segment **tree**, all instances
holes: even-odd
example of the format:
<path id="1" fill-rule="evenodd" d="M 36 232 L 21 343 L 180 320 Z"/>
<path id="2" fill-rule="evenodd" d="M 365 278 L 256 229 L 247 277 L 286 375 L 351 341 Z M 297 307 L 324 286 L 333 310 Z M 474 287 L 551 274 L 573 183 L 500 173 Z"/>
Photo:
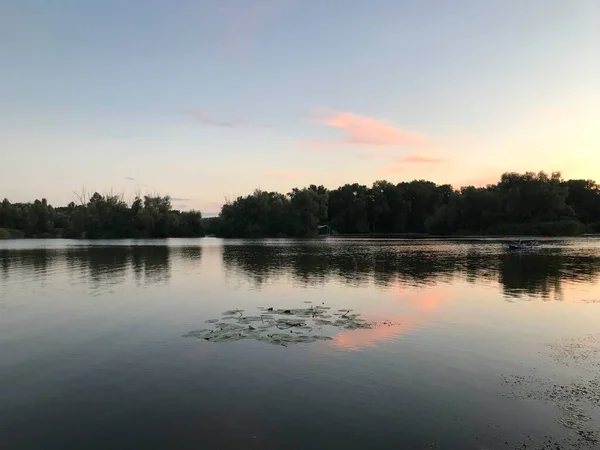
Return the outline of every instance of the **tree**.
<path id="1" fill-rule="evenodd" d="M 313 185 L 309 188 L 300 189 L 294 188 L 289 195 L 290 199 L 291 226 L 290 231 L 293 236 L 304 237 L 318 235 L 318 224 L 327 218 L 328 195 L 326 191 L 320 190 Z"/>
<path id="2" fill-rule="evenodd" d="M 76 195 L 77 202 L 70 202 L 67 206 L 54 208 L 44 198 L 30 203 L 11 203 L 5 198 L 0 205 L 0 228 L 4 229 L 2 236 L 24 235 L 28 237 L 107 238 L 147 238 L 203 236 L 206 230 L 221 237 L 253 238 L 270 237 L 309 237 L 317 234 L 319 225 L 326 224 L 339 233 L 416 233 L 449 234 L 540 234 L 557 235 L 576 234 L 586 231 L 600 231 L 600 186 L 591 180 L 563 180 L 560 173 L 504 173 L 499 182 L 483 187 L 468 186 L 455 190 L 449 184 L 439 185 L 422 179 L 394 184 L 384 180 L 375 181 L 370 187 L 356 183 L 344 185 L 330 191 L 323 186 L 311 185 L 304 188 L 294 188 L 287 194 L 259 190 L 226 203 L 217 218 L 203 220 L 200 211 L 178 211 L 172 209 L 170 197 L 158 195 L 136 196 L 130 205 L 119 195 L 94 193 L 90 196 L 84 189 Z"/>
<path id="3" fill-rule="evenodd" d="M 370 229 L 368 209 L 370 200 L 369 195 L 369 189 L 365 186 L 356 183 L 351 185 L 347 184 L 329 193 L 329 202 L 328 219 L 333 229 L 341 233 L 361 233 L 368 232 Z"/>
<path id="4" fill-rule="evenodd" d="M 592 180 L 570 180 L 564 183 L 569 192 L 565 202 L 572 208 L 574 212 L 584 224 L 590 225 L 592 231 L 600 232 L 600 186 Z"/>

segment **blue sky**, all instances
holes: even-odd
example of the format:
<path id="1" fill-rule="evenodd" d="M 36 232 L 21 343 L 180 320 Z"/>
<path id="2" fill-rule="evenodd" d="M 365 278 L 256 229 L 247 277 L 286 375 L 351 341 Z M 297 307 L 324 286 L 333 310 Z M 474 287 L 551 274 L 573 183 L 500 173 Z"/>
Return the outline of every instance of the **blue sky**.
<path id="1" fill-rule="evenodd" d="M 53 205 L 71 202 L 74 189 L 122 192 L 128 200 L 137 192 L 171 194 L 177 207 L 216 212 L 224 200 L 258 188 L 283 191 L 312 183 L 335 187 L 346 182 L 400 181 L 422 178 L 459 185 L 492 183 L 505 171 L 560 170 L 566 176 L 600 179 L 600 4 L 595 0 L 410 1 L 392 0 L 198 0 L 194 1 L 106 0 L 5 0 L 0 3 L 0 143 L 2 154 L 0 196 L 19 202 L 45 196 Z"/>

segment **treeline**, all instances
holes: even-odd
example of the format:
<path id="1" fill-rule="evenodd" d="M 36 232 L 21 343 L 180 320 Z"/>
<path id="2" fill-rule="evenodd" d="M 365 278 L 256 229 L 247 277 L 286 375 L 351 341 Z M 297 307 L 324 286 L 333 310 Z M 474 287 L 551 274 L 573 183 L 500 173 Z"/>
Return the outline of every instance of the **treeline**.
<path id="1" fill-rule="evenodd" d="M 315 185 L 302 189 L 295 189 L 287 195 L 259 190 L 224 205 L 219 217 L 206 220 L 207 233 L 222 237 L 254 238 L 263 237 L 309 237 L 319 233 L 318 225 L 328 225 L 332 231 L 342 234 L 380 233 L 449 235 L 454 234 L 494 234 L 577 235 L 586 232 L 600 232 L 600 187 L 592 180 L 563 180 L 560 173 L 528 173 L 505 173 L 498 183 L 479 188 L 471 186 L 455 190 L 449 185 L 438 185 L 432 182 L 420 180 L 395 184 L 385 181 L 377 181 L 370 187 L 358 184 L 347 184 L 334 190 Z"/>
<path id="2" fill-rule="evenodd" d="M 18 203 L 12 204 L 5 198 L 0 205 L 0 238 L 39 237 L 87 238 L 91 239 L 106 238 L 141 238 L 192 237 L 205 236 L 201 213 L 197 211 L 182 212 L 173 210 L 169 196 L 137 196 L 131 204 L 126 203 L 120 195 L 101 195 L 95 192 L 89 199 L 79 195 L 79 205 L 72 202 L 65 207 L 53 207 L 47 203 L 46 199 L 36 200 L 32 203 Z"/>
<path id="3" fill-rule="evenodd" d="M 207 219 L 207 233 L 216 235 L 220 237 L 308 237 L 317 234 L 319 224 L 327 222 L 329 193 L 325 187 L 312 185 L 308 188 L 299 189 L 295 188 L 286 195 L 280 193 L 257 190 L 251 195 L 237 199 L 224 205 L 218 218 Z"/>
<path id="4" fill-rule="evenodd" d="M 590 180 L 563 180 L 560 173 L 529 173 L 505 173 L 498 183 L 479 188 L 470 186 L 455 190 L 451 186 L 420 180 L 395 184 L 385 181 L 376 181 L 373 185 L 347 184 L 334 190 L 314 185 L 301 189 L 295 188 L 287 194 L 257 190 L 253 194 L 226 203 L 217 218 L 203 219 L 199 211 L 173 211 L 169 196 L 137 196 L 130 205 L 119 196 L 94 194 L 88 199 L 80 196 L 78 203 L 54 208 L 44 199 L 28 203 L 11 204 L 6 198 L 0 205 L 0 237 L 129 238 L 174 237 L 196 237 L 208 234 L 229 238 L 290 237 L 308 237 L 330 231 L 341 234 L 431 234 L 440 235 L 463 234 L 491 234 L 576 235 L 586 232 L 600 232 L 600 186 Z"/>

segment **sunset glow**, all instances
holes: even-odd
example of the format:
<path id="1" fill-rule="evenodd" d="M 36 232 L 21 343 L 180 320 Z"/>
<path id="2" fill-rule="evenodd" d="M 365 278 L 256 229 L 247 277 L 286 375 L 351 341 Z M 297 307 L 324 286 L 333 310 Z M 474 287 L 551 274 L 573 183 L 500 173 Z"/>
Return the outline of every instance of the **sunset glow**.
<path id="1" fill-rule="evenodd" d="M 15 202 L 45 197 L 53 204 L 68 204 L 77 189 L 121 193 L 129 200 L 137 193 L 157 192 L 189 200 L 173 202 L 177 209 L 199 208 L 205 213 L 218 213 L 223 200 L 252 192 L 256 188 L 284 192 L 313 183 L 331 188 L 347 183 L 369 184 L 381 178 L 396 182 L 423 179 L 460 186 L 493 184 L 505 171 L 561 171 L 565 177 L 600 179 L 600 80 L 600 33 L 600 4 L 596 2 L 550 2 L 533 15 L 513 2 L 467 2 L 470 6 L 404 2 L 360 3 L 275 1 L 271 0 L 153 4 L 132 0 L 125 9 L 117 0 L 109 0 L 98 5 L 82 2 L 56 5 L 39 1 L 34 9 L 21 2 L 8 2 L 0 16 L 4 44 L 0 48 L 3 65 L 0 88 L 0 144 L 3 150 L 2 195 Z"/>

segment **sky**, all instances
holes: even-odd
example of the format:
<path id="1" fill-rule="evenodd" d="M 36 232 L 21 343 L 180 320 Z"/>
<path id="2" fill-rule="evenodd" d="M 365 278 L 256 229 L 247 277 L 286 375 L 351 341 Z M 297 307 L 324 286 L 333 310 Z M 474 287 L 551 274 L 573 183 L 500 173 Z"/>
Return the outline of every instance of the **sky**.
<path id="1" fill-rule="evenodd" d="M 177 209 L 198 209 L 207 214 L 218 212 L 224 202 L 259 189 L 284 192 L 314 183 L 333 188 L 348 183 L 368 184 L 381 179 L 396 182 L 423 179 L 460 186 L 493 183 L 506 171 L 561 171 L 566 178 L 590 178 L 600 181 L 600 1 L 592 0 L 243 0 L 0 0 L 0 197 L 15 202 L 44 197 L 57 206 L 74 200 L 74 192 L 120 193 L 129 201 L 138 193 L 170 194 Z"/>

